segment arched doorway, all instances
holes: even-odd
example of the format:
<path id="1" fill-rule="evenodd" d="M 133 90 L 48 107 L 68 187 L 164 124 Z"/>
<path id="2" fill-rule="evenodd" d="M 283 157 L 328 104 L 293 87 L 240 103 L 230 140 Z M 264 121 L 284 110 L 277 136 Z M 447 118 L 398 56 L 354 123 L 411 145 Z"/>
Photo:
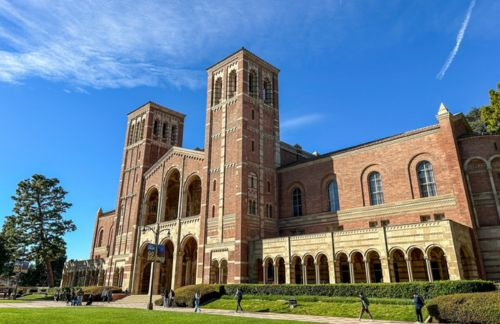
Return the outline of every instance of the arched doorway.
<path id="1" fill-rule="evenodd" d="M 369 251 L 366 258 L 368 262 L 370 278 L 370 282 L 373 283 L 383 282 L 383 278 L 382 267 L 380 256 L 377 251 Z"/>
<path id="2" fill-rule="evenodd" d="M 141 254 L 141 259 L 140 284 L 140 288 L 139 290 L 140 294 L 147 294 L 149 291 L 149 287 L 151 272 L 151 262 L 147 262 L 147 250 L 145 245 Z"/>
<path id="3" fill-rule="evenodd" d="M 264 270 L 266 273 L 266 284 L 274 284 L 274 267 L 273 260 L 270 258 L 266 258 L 264 268 L 266 269 Z"/>
<path id="4" fill-rule="evenodd" d="M 467 280 L 476 279 L 478 278 L 478 275 L 476 266 L 475 261 L 471 254 L 467 248 L 462 246 L 460 249 L 460 260 L 462 269 L 463 279 Z"/>
<path id="5" fill-rule="evenodd" d="M 391 252 L 390 257 L 391 265 L 390 263 L 391 271 L 391 275 L 394 282 L 408 282 L 409 280 L 408 273 L 408 269 L 403 250 L 395 249 Z"/>
<path id="6" fill-rule="evenodd" d="M 155 224 L 157 219 L 158 201 L 159 196 L 158 193 L 158 189 L 154 188 L 150 190 L 146 199 L 146 206 L 145 215 L 143 223 L 143 225 L 146 225 Z"/>
<path id="7" fill-rule="evenodd" d="M 365 265 L 364 263 L 363 256 L 360 252 L 355 252 L 351 254 L 351 262 L 353 270 L 354 282 L 357 283 L 365 283 L 367 282 Z"/>
<path id="8" fill-rule="evenodd" d="M 197 253 L 197 243 L 195 239 L 191 236 L 184 241 L 182 252 L 183 252 L 182 259 L 181 286 L 196 284 L 196 275 Z"/>
<path id="9" fill-rule="evenodd" d="M 178 170 L 173 170 L 168 177 L 166 185 L 166 193 L 164 198 L 165 202 L 164 214 L 162 218 L 165 221 L 174 220 L 177 218 L 178 210 L 179 198 L 180 180 L 180 174 Z"/>
<path id="10" fill-rule="evenodd" d="M 410 251 L 409 255 L 412 271 L 412 276 L 414 281 L 428 281 L 428 275 L 427 268 L 424 256 L 424 253 L 419 248 L 415 248 Z"/>
<path id="11" fill-rule="evenodd" d="M 319 283 L 322 284 L 328 284 L 330 283 L 329 276 L 329 271 L 328 260 L 326 256 L 322 254 L 318 256 L 318 258 L 319 276 Z"/>
<path id="12" fill-rule="evenodd" d="M 303 283 L 302 264 L 301 258 L 297 256 L 294 256 L 292 260 L 292 268 L 290 272 L 291 278 L 292 283 L 298 284 L 302 284 Z"/>
<path id="13" fill-rule="evenodd" d="M 344 253 L 339 253 L 336 258 L 336 262 L 335 262 L 337 269 L 336 267 L 337 279 L 336 277 L 337 282 L 346 283 L 351 283 L 349 264 L 347 255 Z"/>
<path id="14" fill-rule="evenodd" d="M 228 274 L 228 265 L 227 260 L 222 259 L 220 263 L 220 271 L 219 269 L 220 277 L 220 283 L 223 284 L 227 284 Z"/>
<path id="15" fill-rule="evenodd" d="M 278 284 L 285 284 L 286 282 L 286 275 L 285 262 L 283 258 L 282 257 L 278 257 L 275 262 L 277 263 L 278 271 Z"/>
<path id="16" fill-rule="evenodd" d="M 156 264 L 160 266 L 160 272 L 159 281 L 160 285 L 159 289 L 167 292 L 171 289 L 172 278 L 173 266 L 173 257 L 174 249 L 173 242 L 167 239 L 163 244 L 165 247 L 165 262 L 161 264 Z"/>
<path id="17" fill-rule="evenodd" d="M 219 263 L 217 260 L 213 260 L 211 263 L 210 270 L 210 283 L 213 284 L 218 284 L 219 282 Z"/>
<path id="18" fill-rule="evenodd" d="M 199 177 L 195 175 L 190 178 L 187 187 L 186 185 L 185 200 L 185 217 L 200 215 L 201 199 L 201 181 Z"/>
<path id="19" fill-rule="evenodd" d="M 430 263 L 432 276 L 433 280 L 449 280 L 449 276 L 446 258 L 444 251 L 439 247 L 433 247 L 428 251 L 428 255 Z"/>
<path id="20" fill-rule="evenodd" d="M 306 280 L 305 284 L 316 284 L 316 273 L 315 268 L 314 259 L 311 255 L 307 255 L 304 259 L 304 263 L 306 272 Z"/>

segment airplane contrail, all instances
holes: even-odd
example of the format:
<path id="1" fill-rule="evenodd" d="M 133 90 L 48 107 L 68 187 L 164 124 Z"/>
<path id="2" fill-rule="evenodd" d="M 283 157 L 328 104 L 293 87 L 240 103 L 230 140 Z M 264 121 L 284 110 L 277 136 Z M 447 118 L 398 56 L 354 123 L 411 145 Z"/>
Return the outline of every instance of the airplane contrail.
<path id="1" fill-rule="evenodd" d="M 469 5 L 465 18 L 459 31 L 457 35 L 456 43 L 442 67 L 436 77 L 439 81 L 443 78 L 449 67 L 453 61 L 460 47 L 462 41 L 472 13 L 472 11 L 476 3 L 476 0 L 472 0 Z"/>

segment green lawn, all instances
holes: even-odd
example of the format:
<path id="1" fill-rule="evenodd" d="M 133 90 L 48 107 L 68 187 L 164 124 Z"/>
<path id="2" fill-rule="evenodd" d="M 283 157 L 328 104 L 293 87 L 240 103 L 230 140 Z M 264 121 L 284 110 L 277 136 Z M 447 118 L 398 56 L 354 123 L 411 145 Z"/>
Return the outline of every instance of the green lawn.
<path id="1" fill-rule="evenodd" d="M 291 321 L 276 321 L 228 316 L 223 316 L 189 313 L 180 313 L 119 308 L 67 307 L 59 308 L 39 308 L 33 309 L 27 308 L 15 309 L 11 308 L 7 309 L 0 309 L 0 323 L 62 323 L 135 323 L 188 323 L 192 324 L 197 323 L 215 323 L 219 324 L 232 323 L 244 324 L 251 323 L 269 323 L 276 324 L 300 323 Z"/>
<path id="2" fill-rule="evenodd" d="M 359 316 L 360 304 L 356 298 L 326 297 L 320 297 L 312 298 L 309 296 L 306 298 L 297 298 L 298 302 L 298 306 L 293 309 L 288 308 L 288 301 L 284 299 L 276 300 L 278 296 L 270 296 L 259 298 L 256 296 L 245 296 L 242 302 L 242 306 L 245 311 L 258 312 L 268 312 L 298 314 L 317 315 L 339 317 L 357 318 Z M 379 300 L 375 299 L 370 299 L 370 310 L 374 319 L 387 320 L 416 321 L 414 306 L 410 304 L 412 300 L 397 300 L 383 299 Z M 226 296 L 220 299 L 203 306 L 201 308 L 214 309 L 224 309 L 231 310 L 235 309 L 235 300 Z M 427 314 L 424 306 L 423 314 L 425 319 Z"/>
<path id="3" fill-rule="evenodd" d="M 18 300 L 30 301 L 37 300 L 53 300 L 53 296 L 51 295 L 40 294 L 34 293 L 36 294 L 32 294 L 28 295 L 18 298 Z"/>
<path id="4" fill-rule="evenodd" d="M 25 301 L 19 300 L 14 300 L 4 299 L 0 299 L 0 303 L 21 303 Z"/>

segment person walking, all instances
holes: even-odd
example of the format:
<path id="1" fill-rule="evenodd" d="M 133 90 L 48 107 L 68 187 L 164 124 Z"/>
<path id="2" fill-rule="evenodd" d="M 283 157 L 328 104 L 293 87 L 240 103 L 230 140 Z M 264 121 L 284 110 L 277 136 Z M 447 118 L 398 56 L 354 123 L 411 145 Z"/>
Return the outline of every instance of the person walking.
<path id="1" fill-rule="evenodd" d="M 237 314 L 239 310 L 240 311 L 243 312 L 243 310 L 241 306 L 241 302 L 243 294 L 241 289 L 239 288 L 237 288 L 237 290 L 235 294 L 235 297 L 237 302 L 236 311 Z"/>
<path id="2" fill-rule="evenodd" d="M 108 289 L 107 294 L 107 301 L 109 304 L 112 300 L 113 302 L 113 297 L 112 290 L 110 289 Z"/>
<path id="3" fill-rule="evenodd" d="M 413 297 L 413 301 L 417 318 L 417 322 L 421 323 L 423 322 L 422 309 L 423 305 L 424 307 L 424 301 L 422 297 L 417 293 L 414 293 Z"/>
<path id="4" fill-rule="evenodd" d="M 101 298 L 102 302 L 106 302 L 107 300 L 107 289 L 103 289 L 101 293 Z"/>
<path id="5" fill-rule="evenodd" d="M 82 306 L 82 304 L 84 293 L 81 287 L 77 293 L 77 304 L 78 306 Z"/>
<path id="6" fill-rule="evenodd" d="M 194 312 L 201 312 L 200 305 L 200 300 L 201 296 L 199 292 L 197 291 L 195 294 L 194 299 L 194 303 L 195 307 Z"/>
<path id="7" fill-rule="evenodd" d="M 162 289 L 161 298 L 162 296 L 162 305 L 165 309 L 168 305 L 168 297 L 164 289 Z"/>
<path id="8" fill-rule="evenodd" d="M 366 312 L 373 321 L 373 318 L 369 310 L 369 303 L 368 299 L 364 294 L 362 291 L 360 294 L 359 292 L 359 298 L 361 302 L 361 309 L 359 317 L 359 321 L 361 321 L 362 315 Z"/>
<path id="9" fill-rule="evenodd" d="M 170 289 L 168 296 L 168 305 L 169 307 L 173 307 L 174 303 L 175 293 L 173 289 Z"/>

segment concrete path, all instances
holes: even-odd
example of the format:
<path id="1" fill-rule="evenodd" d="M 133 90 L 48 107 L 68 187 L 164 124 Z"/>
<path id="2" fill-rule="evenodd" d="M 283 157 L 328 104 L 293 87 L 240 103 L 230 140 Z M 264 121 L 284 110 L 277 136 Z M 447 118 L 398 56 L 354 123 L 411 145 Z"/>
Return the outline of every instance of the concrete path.
<path id="1" fill-rule="evenodd" d="M 347 324 L 360 323 L 356 318 L 347 318 L 305 315 L 272 313 L 263 313 L 251 312 L 235 313 L 234 311 L 215 309 L 202 309 L 202 314 L 208 314 L 229 316 L 273 320 L 289 320 L 313 323 L 343 323 Z M 0 303 L 0 308 L 34 308 L 57 307 L 65 307 L 65 302 L 41 301 L 31 301 L 33 302 L 13 303 Z M 125 308 L 146 309 L 146 303 L 112 303 L 94 302 L 92 307 L 102 307 Z M 194 309 L 188 308 L 166 308 L 155 306 L 154 309 L 158 311 L 188 313 L 192 313 Z M 407 323 L 409 322 L 393 321 L 373 320 L 363 319 L 362 322 L 379 323 L 391 323 L 396 324 Z"/>

